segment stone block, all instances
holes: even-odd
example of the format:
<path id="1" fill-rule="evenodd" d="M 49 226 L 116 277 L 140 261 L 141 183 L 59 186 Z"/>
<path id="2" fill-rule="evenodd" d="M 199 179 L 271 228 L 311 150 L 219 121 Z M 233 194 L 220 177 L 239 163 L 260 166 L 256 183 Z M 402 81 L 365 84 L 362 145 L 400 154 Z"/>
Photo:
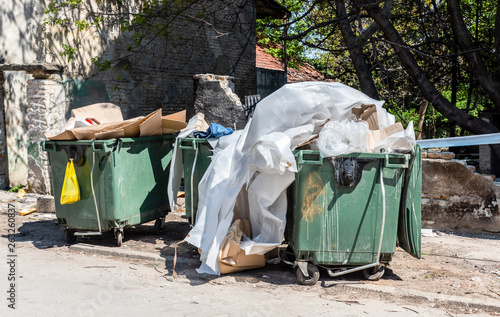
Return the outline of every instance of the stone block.
<path id="1" fill-rule="evenodd" d="M 48 197 L 39 197 L 37 200 L 37 212 L 42 213 L 55 213 L 55 204 L 54 197 L 50 197 L 52 196 Z"/>
<path id="2" fill-rule="evenodd" d="M 436 159 L 451 160 L 455 158 L 455 154 L 452 152 L 440 152 L 428 151 L 427 154 L 427 158 L 430 159 Z"/>
<path id="3" fill-rule="evenodd" d="M 500 196 L 500 192 L 494 182 L 494 176 L 474 173 L 460 162 L 447 160 L 437 160 L 427 159 L 422 161 L 422 221 L 433 221 L 435 224 L 433 228 L 443 228 L 448 229 L 465 228 L 495 232 L 500 231 L 500 215 L 498 203 Z"/>

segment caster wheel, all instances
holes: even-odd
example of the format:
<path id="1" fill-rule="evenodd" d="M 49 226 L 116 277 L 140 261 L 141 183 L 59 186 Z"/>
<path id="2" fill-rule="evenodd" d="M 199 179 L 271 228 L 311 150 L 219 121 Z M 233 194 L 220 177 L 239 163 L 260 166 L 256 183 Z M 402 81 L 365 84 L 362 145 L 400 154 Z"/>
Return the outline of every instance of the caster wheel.
<path id="1" fill-rule="evenodd" d="M 158 218 L 155 222 L 154 227 L 154 233 L 156 234 L 160 234 L 162 231 L 164 227 L 165 222 L 165 218 L 163 216 L 162 218 Z"/>
<path id="2" fill-rule="evenodd" d="M 307 270 L 309 275 L 307 278 L 298 267 L 296 271 L 296 276 L 299 283 L 303 285 L 314 285 L 319 280 L 320 274 L 318 269 L 315 265 L 308 263 L 307 268 Z"/>
<path id="3" fill-rule="evenodd" d="M 376 267 L 370 268 L 363 270 L 363 274 L 365 278 L 366 279 L 372 281 L 377 281 L 384 275 L 385 271 L 385 265 L 381 265 Z"/>
<path id="4" fill-rule="evenodd" d="M 122 230 L 118 230 L 116 233 L 116 242 L 118 247 L 121 247 L 122 246 L 123 238 L 124 234 Z"/>
<path id="5" fill-rule="evenodd" d="M 75 236 L 73 231 L 69 229 L 66 229 L 64 233 L 64 236 L 67 243 L 71 244 L 75 242 L 76 240 L 76 236 Z"/>

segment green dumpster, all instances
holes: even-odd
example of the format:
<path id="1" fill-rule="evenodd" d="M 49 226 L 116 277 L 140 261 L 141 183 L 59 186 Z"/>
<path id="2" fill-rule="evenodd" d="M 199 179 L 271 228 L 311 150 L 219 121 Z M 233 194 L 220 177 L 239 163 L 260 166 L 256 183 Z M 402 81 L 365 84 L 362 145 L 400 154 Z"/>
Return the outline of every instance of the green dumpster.
<path id="1" fill-rule="evenodd" d="M 178 149 L 182 150 L 182 159 L 184 170 L 184 178 L 185 200 L 186 216 L 189 222 L 194 225 L 196 219 L 196 215 L 198 204 L 198 185 L 209 166 L 211 162 L 212 148 L 206 139 L 194 138 L 178 138 Z"/>
<path id="2" fill-rule="evenodd" d="M 155 231 L 159 231 L 164 225 L 164 218 L 169 210 L 167 195 L 168 176 L 175 138 L 172 134 L 140 138 L 127 138 L 98 141 L 87 140 L 73 141 L 44 141 L 41 146 L 48 153 L 52 174 L 52 181 L 57 219 L 65 228 L 65 238 L 70 243 L 74 242 L 77 236 L 99 235 L 106 231 L 114 230 L 117 243 L 120 247 L 122 242 L 125 228 L 155 220 Z M 77 203 L 61 205 L 60 198 L 67 163 L 71 157 L 73 160 L 82 198 Z"/>
<path id="3" fill-rule="evenodd" d="M 281 253 L 284 261 L 297 267 L 297 278 L 300 283 L 310 285 L 315 284 L 319 277 L 318 266 L 325 268 L 330 276 L 338 276 L 348 273 L 362 270 L 368 280 L 378 280 L 384 273 L 386 265 L 390 262 L 395 251 L 398 237 L 401 247 L 416 257 L 420 258 L 420 204 L 421 182 L 421 152 L 418 146 L 413 154 L 394 154 L 356 153 L 325 159 L 321 158 L 318 151 L 302 150 L 295 152 L 298 169 L 295 180 L 288 190 L 288 203 L 287 224 L 285 236 L 289 247 Z"/>

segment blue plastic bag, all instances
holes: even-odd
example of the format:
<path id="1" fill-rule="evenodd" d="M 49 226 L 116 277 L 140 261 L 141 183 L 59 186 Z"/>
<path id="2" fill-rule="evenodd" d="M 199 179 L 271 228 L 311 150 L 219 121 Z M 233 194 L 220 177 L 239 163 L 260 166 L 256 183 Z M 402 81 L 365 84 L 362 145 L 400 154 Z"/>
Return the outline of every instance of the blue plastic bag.
<path id="1" fill-rule="evenodd" d="M 219 124 L 213 123 L 211 123 L 209 128 L 205 132 L 201 131 L 197 131 L 193 133 L 195 137 L 200 138 L 219 138 L 223 136 L 228 135 L 233 133 L 233 129 L 229 128 L 226 128 Z"/>

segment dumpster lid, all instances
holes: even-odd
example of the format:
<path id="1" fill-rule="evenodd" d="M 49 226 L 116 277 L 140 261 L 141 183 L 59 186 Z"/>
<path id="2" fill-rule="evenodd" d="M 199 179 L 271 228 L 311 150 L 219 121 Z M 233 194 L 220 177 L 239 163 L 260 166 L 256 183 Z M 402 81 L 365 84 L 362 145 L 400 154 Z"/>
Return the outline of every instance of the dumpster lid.
<path id="1" fill-rule="evenodd" d="M 422 181 L 421 176 L 422 165 L 421 160 L 421 148 L 418 146 L 415 147 L 415 152 L 412 156 L 408 169 L 405 176 L 405 182 L 403 190 L 403 198 L 401 202 L 398 229 L 398 238 L 400 247 L 414 257 L 421 259 L 421 185 Z"/>

